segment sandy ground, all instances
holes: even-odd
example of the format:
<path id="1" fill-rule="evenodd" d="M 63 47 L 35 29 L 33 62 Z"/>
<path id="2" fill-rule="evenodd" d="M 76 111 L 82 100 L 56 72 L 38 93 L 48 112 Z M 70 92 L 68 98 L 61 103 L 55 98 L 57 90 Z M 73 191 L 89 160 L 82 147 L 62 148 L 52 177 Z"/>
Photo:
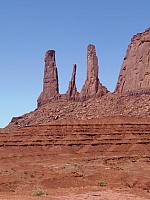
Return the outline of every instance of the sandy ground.
<path id="1" fill-rule="evenodd" d="M 135 195 L 125 193 L 117 192 L 109 190 L 105 191 L 97 192 L 89 192 L 85 194 L 80 194 L 76 195 L 72 194 L 71 196 L 71 194 L 67 196 L 55 197 L 50 196 L 44 197 L 36 197 L 26 196 L 8 195 L 0 196 L 0 199 L 3 200 L 10 200 L 8 199 L 15 200 L 41 200 L 39 199 L 48 200 L 75 200 L 73 199 L 80 200 L 147 200 L 150 198 L 144 198 L 135 196 Z"/>
<path id="2" fill-rule="evenodd" d="M 34 147 L 26 148 L 14 147 L 6 148 L 0 148 L 0 200 L 30 200 L 34 199 L 65 200 L 73 199 L 104 200 L 131 200 L 129 199 L 139 200 L 150 199 L 150 166 L 149 168 L 150 158 L 148 155 L 139 156 L 135 155 L 111 155 L 96 153 L 87 153 L 80 150 L 75 152 L 74 151 L 66 152 L 58 148 L 46 148 Z M 36 195 L 39 191 L 45 193 L 39 197 Z"/>

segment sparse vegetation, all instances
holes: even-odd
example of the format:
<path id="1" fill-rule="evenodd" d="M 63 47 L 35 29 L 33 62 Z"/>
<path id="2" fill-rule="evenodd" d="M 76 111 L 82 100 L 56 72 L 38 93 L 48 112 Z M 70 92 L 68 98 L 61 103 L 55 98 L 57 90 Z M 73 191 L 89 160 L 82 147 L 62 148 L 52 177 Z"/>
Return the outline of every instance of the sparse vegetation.
<path id="1" fill-rule="evenodd" d="M 33 193 L 33 196 L 44 196 L 48 195 L 47 191 L 43 191 L 45 190 L 38 188 L 40 189 L 35 189 L 37 190 L 33 191 L 32 195 Z"/>
<path id="2" fill-rule="evenodd" d="M 98 184 L 98 186 L 102 187 L 106 187 L 107 186 L 107 182 L 105 181 L 99 181 Z"/>

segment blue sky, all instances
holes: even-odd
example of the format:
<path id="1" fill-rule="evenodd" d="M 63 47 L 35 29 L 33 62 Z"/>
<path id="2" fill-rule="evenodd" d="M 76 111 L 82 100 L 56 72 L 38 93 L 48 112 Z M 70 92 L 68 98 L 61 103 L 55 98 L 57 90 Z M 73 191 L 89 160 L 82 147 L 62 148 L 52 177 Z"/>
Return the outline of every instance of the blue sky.
<path id="1" fill-rule="evenodd" d="M 72 71 L 72 64 L 77 63 L 77 88 L 80 91 L 86 77 L 86 49 L 88 44 L 92 43 L 96 45 L 97 53 L 99 60 L 99 77 L 101 81 L 110 91 L 114 90 L 122 62 L 128 45 L 132 36 L 137 33 L 143 31 L 150 26 L 150 0 L 128 0 L 124 1 L 118 0 L 0 0 L 0 95 L 0 127 L 6 126 L 13 116 L 17 116 L 36 109 L 36 101 L 42 89 L 42 84 L 44 65 L 43 58 L 45 53 L 48 49 L 52 49 L 56 50 L 56 56 L 59 78 L 60 92 L 63 93 L 67 90 Z"/>

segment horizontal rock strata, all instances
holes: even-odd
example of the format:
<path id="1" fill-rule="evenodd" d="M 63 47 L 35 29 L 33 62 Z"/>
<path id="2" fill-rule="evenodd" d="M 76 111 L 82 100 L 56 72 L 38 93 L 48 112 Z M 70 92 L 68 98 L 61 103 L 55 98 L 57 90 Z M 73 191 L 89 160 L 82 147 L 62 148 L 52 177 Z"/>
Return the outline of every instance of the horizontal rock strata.
<path id="1" fill-rule="evenodd" d="M 150 150 L 150 119 L 142 120 L 143 119 L 117 117 L 119 118 L 114 118 L 111 122 L 111 118 L 104 118 L 97 120 L 89 120 L 81 121 L 83 120 L 69 121 L 62 121 L 55 123 L 51 123 L 46 125 L 30 126 L 22 128 L 9 131 L 9 129 L 3 130 L 0 133 L 0 147 L 8 146 L 17 147 L 22 146 L 26 147 L 35 146 L 47 146 L 52 147 L 59 146 L 63 148 L 70 148 L 78 150 L 83 147 L 88 146 L 87 151 L 94 151 L 94 148 L 96 151 L 103 152 L 123 153 L 131 152 L 134 154 L 147 154 Z"/>

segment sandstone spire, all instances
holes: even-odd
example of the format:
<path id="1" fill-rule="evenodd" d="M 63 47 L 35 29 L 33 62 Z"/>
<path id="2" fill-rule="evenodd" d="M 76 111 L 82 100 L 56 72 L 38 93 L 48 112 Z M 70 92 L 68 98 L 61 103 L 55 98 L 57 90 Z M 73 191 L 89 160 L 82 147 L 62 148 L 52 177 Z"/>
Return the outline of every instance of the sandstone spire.
<path id="1" fill-rule="evenodd" d="M 107 93 L 108 92 L 107 88 L 102 85 L 99 80 L 98 75 L 98 59 L 96 55 L 96 50 L 94 45 L 90 44 L 89 43 L 87 50 L 87 78 L 83 87 L 81 91 L 80 96 L 81 100 L 83 100 L 87 99 L 91 97 L 101 96 Z"/>
<path id="2" fill-rule="evenodd" d="M 132 38 L 131 43 L 128 47 L 126 55 L 123 62 L 115 91 L 121 93 L 146 93 L 150 93 L 150 28 L 145 31 L 145 32 L 137 34 Z"/>
<path id="3" fill-rule="evenodd" d="M 73 67 L 72 77 L 70 83 L 69 81 L 69 85 L 66 95 L 68 100 L 69 99 L 75 100 L 77 98 L 78 94 L 75 81 L 76 77 L 76 64 L 74 64 Z"/>
<path id="4" fill-rule="evenodd" d="M 56 65 L 55 56 L 55 51 L 53 50 L 48 50 L 45 55 L 45 66 L 44 73 L 43 86 L 43 90 L 39 98 L 38 99 L 38 106 L 42 106 L 41 105 L 46 103 L 57 96 L 58 96 L 59 92 L 58 83 L 58 74 Z"/>

